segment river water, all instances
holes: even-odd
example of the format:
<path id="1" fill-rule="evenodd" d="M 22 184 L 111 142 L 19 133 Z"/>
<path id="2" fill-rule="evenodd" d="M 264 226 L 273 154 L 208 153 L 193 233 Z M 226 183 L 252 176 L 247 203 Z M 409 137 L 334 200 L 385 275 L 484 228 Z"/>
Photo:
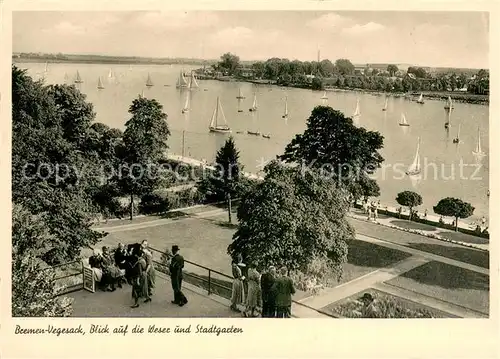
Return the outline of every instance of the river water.
<path id="1" fill-rule="evenodd" d="M 181 154 L 184 142 L 184 155 L 210 162 L 214 160 L 216 150 L 222 146 L 228 135 L 209 133 L 208 126 L 219 95 L 225 116 L 235 139 L 245 171 L 257 173 L 262 163 L 282 153 L 287 143 L 298 133 L 303 132 L 312 108 L 317 105 L 326 104 L 349 115 L 353 114 L 358 98 L 361 112 L 359 125 L 371 130 L 379 131 L 384 137 L 384 147 L 381 152 L 385 160 L 383 169 L 379 169 L 375 176 L 381 188 L 381 203 L 396 207 L 395 197 L 399 191 L 412 190 L 421 194 L 423 198 L 422 212 L 425 207 L 432 213 L 432 206 L 445 197 L 457 197 L 471 203 L 475 208 L 474 219 L 484 216 L 488 217 L 489 159 L 489 107 L 482 105 L 455 103 L 451 115 L 444 109 L 444 101 L 428 100 L 423 105 L 401 98 L 389 97 L 387 111 L 382 111 L 386 97 L 354 92 L 328 92 L 328 100 L 322 100 L 323 93 L 304 89 L 283 88 L 245 83 L 198 80 L 200 88 L 190 91 L 176 89 L 175 85 L 181 66 L 170 66 L 140 65 L 130 66 L 91 64 L 50 64 L 44 76 L 46 83 L 72 83 L 78 70 L 84 83 L 77 85 L 94 107 L 97 121 L 122 129 L 129 118 L 128 109 L 133 99 L 143 92 L 146 97 L 158 100 L 164 107 L 172 134 L 168 142 L 172 153 Z M 415 155 L 418 137 L 420 141 L 422 177 L 418 182 L 411 180 L 403 173 L 412 162 Z M 18 67 L 28 69 L 28 73 L 36 79 L 43 75 L 45 64 L 37 63 L 17 63 Z M 479 161 L 471 154 L 476 146 L 478 125 L 480 129 L 482 150 L 488 155 Z M 240 133 L 248 130 L 270 133 L 270 139 Z M 190 95 L 190 110 L 185 114 L 180 113 L 186 100 L 186 94 Z M 247 111 L 252 105 L 254 93 L 257 93 L 258 111 L 254 112 Z M 410 126 L 404 127 L 397 125 L 403 112 Z M 288 121 L 283 119 L 285 96 L 288 103 Z M 148 89 L 145 85 L 149 73 L 154 85 Z M 460 126 L 460 144 L 452 143 Z M 98 77 L 102 79 L 105 89 L 97 90 Z M 240 88 L 246 99 L 236 100 Z M 444 125 L 450 115 L 450 127 L 447 132 Z M 185 65 L 184 70 L 188 71 L 192 68 Z M 114 76 L 108 77 L 111 69 Z"/>

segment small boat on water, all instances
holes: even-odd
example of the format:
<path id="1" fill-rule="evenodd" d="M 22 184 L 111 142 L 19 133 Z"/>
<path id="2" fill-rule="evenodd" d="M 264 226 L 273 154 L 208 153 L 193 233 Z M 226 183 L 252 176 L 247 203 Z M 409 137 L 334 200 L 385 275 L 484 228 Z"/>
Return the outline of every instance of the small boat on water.
<path id="1" fill-rule="evenodd" d="M 97 88 L 100 89 L 104 89 L 105 87 L 104 88 L 103 84 L 101 80 L 101 77 L 99 77 L 98 80 Z"/>
<path id="2" fill-rule="evenodd" d="M 416 101 L 416 102 L 420 104 L 424 104 L 425 103 L 423 99 L 423 94 L 421 93 L 419 97 Z"/>
<path id="3" fill-rule="evenodd" d="M 478 126 L 477 135 L 477 140 L 475 149 L 472 152 L 475 157 L 480 159 L 486 156 L 486 154 L 487 153 L 483 152 L 481 145 L 481 138 L 480 129 Z M 489 190 L 488 193 L 489 195 Z"/>
<path id="4" fill-rule="evenodd" d="M 412 163 L 408 168 L 406 172 L 407 176 L 415 176 L 420 174 L 421 172 L 420 156 L 419 152 L 420 144 L 420 136 L 417 141 L 417 146 L 415 155 L 414 159 Z"/>
<path id="5" fill-rule="evenodd" d="M 176 88 L 188 88 L 188 82 L 185 77 L 182 69 L 179 74 L 179 77 L 176 84 Z"/>
<path id="6" fill-rule="evenodd" d="M 83 81 L 80 75 L 78 70 L 77 69 L 76 77 L 74 81 L 77 84 L 83 83 Z"/>
<path id="7" fill-rule="evenodd" d="M 387 111 L 388 105 L 388 97 L 387 99 L 386 97 L 384 106 L 382 110 L 383 111 Z"/>
<path id="8" fill-rule="evenodd" d="M 447 129 L 448 130 L 450 126 L 451 120 L 451 111 L 449 111 L 447 115 L 447 119 L 444 126 L 446 130 Z"/>
<path id="9" fill-rule="evenodd" d="M 257 101 L 256 94 L 254 94 L 254 97 L 252 106 L 249 110 L 250 112 L 254 112 L 257 111 Z"/>
<path id="10" fill-rule="evenodd" d="M 209 127 L 209 131 L 211 132 L 220 133 L 231 133 L 231 130 L 227 124 L 219 97 L 217 97 L 216 107 L 215 107 L 211 120 Z M 221 120 L 224 124 L 222 126 L 220 123 Z"/>
<path id="11" fill-rule="evenodd" d="M 324 93 L 322 97 L 321 96 L 321 100 L 327 100 L 328 98 L 327 93 L 325 90 Z"/>
<path id="12" fill-rule="evenodd" d="M 191 89 L 199 88 L 199 84 L 197 82 L 194 71 L 191 71 L 189 83 L 188 87 Z"/>
<path id="13" fill-rule="evenodd" d="M 262 134 L 262 137 L 265 138 L 270 139 L 271 137 L 271 135 L 269 134 Z"/>
<path id="14" fill-rule="evenodd" d="M 243 134 L 245 132 L 241 131 L 238 131 L 235 133 L 239 134 Z"/>
<path id="15" fill-rule="evenodd" d="M 359 98 L 358 98 L 356 103 L 356 107 L 352 117 L 353 121 L 356 122 L 359 120 L 361 114 L 360 111 L 360 107 Z"/>
<path id="16" fill-rule="evenodd" d="M 144 89 L 143 91 L 142 89 L 141 94 L 139 94 L 140 99 L 141 98 L 145 98 Z"/>
<path id="17" fill-rule="evenodd" d="M 457 134 L 456 138 L 453 139 L 453 143 L 458 144 L 460 143 L 460 129 L 461 125 L 459 123 L 458 127 Z"/>
<path id="18" fill-rule="evenodd" d="M 454 109 L 453 103 L 451 98 L 449 95 L 448 98 L 446 105 L 445 104 L 444 109 L 450 110 Z"/>
<path id="19" fill-rule="evenodd" d="M 64 78 L 64 83 L 67 84 L 69 80 L 69 77 L 67 73 L 65 73 Z"/>
<path id="20" fill-rule="evenodd" d="M 261 134 L 261 132 L 257 131 L 247 131 L 247 134 L 251 135 L 260 136 Z"/>
<path id="21" fill-rule="evenodd" d="M 48 62 L 46 62 L 45 65 L 44 69 L 44 73 L 47 73 L 48 71 Z"/>
<path id="22" fill-rule="evenodd" d="M 184 106 L 181 112 L 184 114 L 185 113 L 189 111 L 189 105 L 190 99 L 189 92 L 186 93 L 186 98 Z"/>
<path id="23" fill-rule="evenodd" d="M 146 83 L 146 85 L 148 88 L 154 86 L 154 85 L 152 81 L 149 73 L 148 72 L 148 77 Z"/>
<path id="24" fill-rule="evenodd" d="M 243 96 L 241 88 L 239 89 L 239 93 L 237 97 L 235 98 L 240 99 L 245 99 L 245 96 Z"/>
<path id="25" fill-rule="evenodd" d="M 115 77 L 113 72 L 112 69 L 110 69 L 108 74 L 108 78 L 111 79 L 113 79 Z"/>
<path id="26" fill-rule="evenodd" d="M 288 119 L 288 108 L 287 97 L 285 97 L 285 106 L 284 113 L 282 117 L 284 119 Z"/>
<path id="27" fill-rule="evenodd" d="M 403 112 L 401 115 L 400 123 L 399 121 L 399 126 L 410 126 Z"/>

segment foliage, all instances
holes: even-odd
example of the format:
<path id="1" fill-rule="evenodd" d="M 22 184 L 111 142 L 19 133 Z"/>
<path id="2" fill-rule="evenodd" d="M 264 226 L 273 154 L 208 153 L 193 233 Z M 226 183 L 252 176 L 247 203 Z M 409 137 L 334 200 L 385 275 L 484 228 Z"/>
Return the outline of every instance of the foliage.
<path id="1" fill-rule="evenodd" d="M 168 199 L 158 194 L 147 194 L 142 196 L 141 200 L 139 204 L 139 212 L 145 214 L 161 214 L 167 212 L 170 208 L 170 204 Z"/>
<path id="2" fill-rule="evenodd" d="M 349 184 L 348 190 L 351 195 L 354 202 L 358 201 L 359 199 L 372 197 L 376 197 L 380 196 L 380 188 L 377 182 L 373 179 L 369 177 L 365 174 L 361 174 L 358 181 L 354 181 Z"/>
<path id="3" fill-rule="evenodd" d="M 264 180 L 260 182 L 242 198 L 238 210 L 239 228 L 233 237 L 233 241 L 228 248 L 228 253 L 233 257 L 240 254 L 248 261 L 264 267 L 271 265 L 279 266 L 286 265 L 292 272 L 297 271 L 308 274 L 313 270 L 315 260 L 325 263 L 329 270 L 322 279 L 331 276 L 335 278 L 342 274 L 342 265 L 347 261 L 348 241 L 354 238 L 354 231 L 345 218 L 347 204 L 342 194 L 333 181 L 314 172 L 301 173 L 299 169 L 284 165 L 272 160 L 264 169 L 266 174 Z"/>
<path id="4" fill-rule="evenodd" d="M 407 73 L 409 74 L 413 74 L 418 78 L 424 78 L 428 77 L 428 73 L 427 72 L 424 68 L 420 67 L 410 67 L 407 69 Z"/>
<path id="5" fill-rule="evenodd" d="M 397 203 L 401 205 L 402 206 L 407 206 L 409 209 L 410 213 L 409 217 L 410 221 L 413 214 L 413 208 L 418 206 L 422 204 L 422 196 L 417 193 L 410 191 L 405 191 L 398 193 L 398 194 L 396 198 Z"/>
<path id="6" fill-rule="evenodd" d="M 352 75 L 354 72 L 355 67 L 354 66 L 348 59 L 338 59 L 335 61 L 335 65 L 336 71 L 342 75 Z"/>
<path id="7" fill-rule="evenodd" d="M 323 90 L 324 88 L 323 82 L 318 78 L 316 77 L 312 79 L 311 88 L 314 90 Z"/>
<path id="8" fill-rule="evenodd" d="M 118 181 L 124 192 L 129 194 L 133 198 L 133 195 L 141 196 L 150 193 L 164 183 L 163 173 L 159 165 L 160 160 L 164 158 L 166 150 L 168 149 L 167 140 L 170 133 L 166 120 L 167 116 L 163 111 L 162 105 L 154 99 L 148 99 L 139 96 L 137 99 L 134 99 L 129 109 L 129 113 L 133 116 L 125 123 L 126 129 L 123 135 L 123 147 L 120 155 L 124 164 L 120 171 Z M 131 202 L 131 208 L 133 208 L 133 200 Z M 132 219 L 132 210 L 130 216 Z"/>
<path id="9" fill-rule="evenodd" d="M 351 118 L 346 118 L 344 114 L 327 106 L 316 106 L 307 121 L 307 127 L 303 134 L 297 134 L 293 140 L 286 146 L 285 151 L 279 158 L 287 162 L 298 163 L 303 171 L 318 170 L 323 174 L 335 178 L 341 184 L 346 185 L 347 189 L 354 195 L 361 193 L 374 195 L 379 191 L 374 183 L 365 176 L 374 172 L 384 160 L 378 151 L 383 147 L 383 137 L 379 132 L 369 131 L 364 128 L 355 126 Z"/>
<path id="10" fill-rule="evenodd" d="M 239 67 L 239 61 L 240 61 L 239 57 L 233 54 L 229 53 L 226 53 L 221 56 L 221 60 L 218 64 L 218 68 L 222 71 L 227 73 L 229 75 L 234 75 Z"/>
<path id="11" fill-rule="evenodd" d="M 13 211 L 12 232 L 12 315 L 16 317 L 42 317 L 69 316 L 71 312 L 71 301 L 67 298 L 56 298 L 56 285 L 54 281 L 54 271 L 50 268 L 43 268 L 43 262 L 37 257 L 45 242 L 50 240 L 52 236 L 41 217 L 30 214 L 29 211 L 18 205 L 14 205 Z"/>
<path id="12" fill-rule="evenodd" d="M 38 254 L 48 263 L 72 260 L 78 256 L 82 247 L 91 246 L 105 234 L 90 230 L 91 222 L 98 210 L 92 199 L 93 192 L 100 186 L 99 175 L 101 159 L 96 151 L 85 150 L 89 138 L 90 126 L 94 115 L 91 105 L 85 102 L 85 98 L 75 87 L 62 85 L 44 86 L 42 82 L 34 82 L 24 71 L 12 66 L 12 199 L 14 204 L 22 204 L 29 213 L 42 219 L 50 235 L 42 239 Z"/>
<path id="13" fill-rule="evenodd" d="M 389 72 L 390 76 L 394 76 L 398 70 L 399 70 L 397 66 L 393 64 L 389 64 L 387 68 L 387 72 Z"/>
<path id="14" fill-rule="evenodd" d="M 473 213 L 475 208 L 469 203 L 468 203 L 456 198 L 448 197 L 447 198 L 441 199 L 436 206 L 433 207 L 434 212 L 439 215 L 446 216 L 455 217 L 455 231 L 458 231 L 458 219 L 460 218 L 464 219 L 470 217 Z"/>

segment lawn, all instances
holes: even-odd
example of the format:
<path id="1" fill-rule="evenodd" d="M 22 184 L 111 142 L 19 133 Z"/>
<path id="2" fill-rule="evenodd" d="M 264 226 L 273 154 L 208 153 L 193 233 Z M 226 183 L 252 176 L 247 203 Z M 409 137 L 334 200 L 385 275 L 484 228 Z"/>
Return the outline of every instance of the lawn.
<path id="1" fill-rule="evenodd" d="M 441 300 L 472 309 L 487 314 L 489 313 L 489 276 L 458 267 L 453 266 L 439 262 L 433 261 L 411 270 L 387 282 L 387 284 L 409 290 Z"/>
<path id="2" fill-rule="evenodd" d="M 449 318 L 451 315 L 418 303 L 411 301 L 370 288 L 351 296 L 330 304 L 320 310 L 338 317 L 349 318 Z M 373 304 L 377 311 L 365 311 L 363 303 L 359 299 L 366 293 L 371 294 L 375 300 Z"/>
<path id="3" fill-rule="evenodd" d="M 489 268 L 489 252 L 478 250 L 439 240 L 428 238 L 424 236 L 397 230 L 387 227 L 364 221 L 348 218 L 349 221 L 356 231 L 356 233 L 381 239 L 388 242 L 391 242 L 426 252 L 432 253 L 437 255 L 471 264 L 485 268 Z"/>

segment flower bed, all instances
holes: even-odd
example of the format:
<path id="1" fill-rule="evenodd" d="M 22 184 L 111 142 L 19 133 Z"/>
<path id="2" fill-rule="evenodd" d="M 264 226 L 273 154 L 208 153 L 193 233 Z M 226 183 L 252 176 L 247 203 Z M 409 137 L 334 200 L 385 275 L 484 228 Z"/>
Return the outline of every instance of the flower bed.
<path id="1" fill-rule="evenodd" d="M 373 289 L 369 289 L 332 304 L 322 309 L 327 312 L 342 318 L 447 318 L 452 317 L 451 315 L 417 303 Z"/>

